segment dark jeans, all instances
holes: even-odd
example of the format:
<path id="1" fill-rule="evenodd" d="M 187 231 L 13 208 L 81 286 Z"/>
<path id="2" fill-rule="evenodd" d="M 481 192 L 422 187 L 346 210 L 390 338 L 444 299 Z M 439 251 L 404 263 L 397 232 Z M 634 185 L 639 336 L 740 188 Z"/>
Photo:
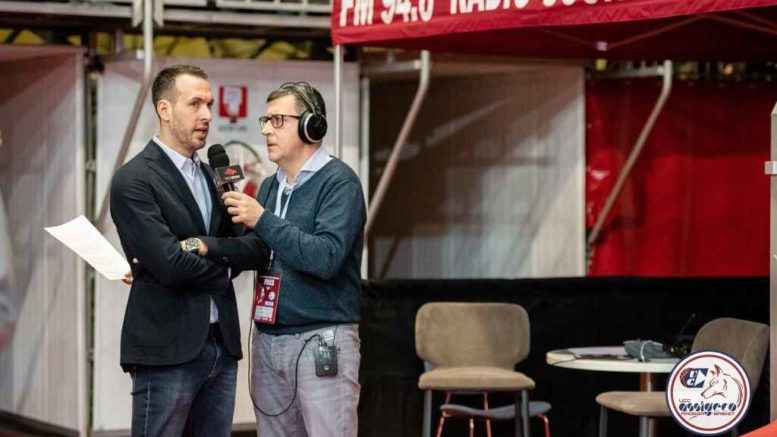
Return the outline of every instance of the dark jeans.
<path id="1" fill-rule="evenodd" d="M 174 366 L 138 366 L 133 373 L 132 437 L 179 437 L 184 434 L 184 427 L 191 436 L 226 437 L 231 435 L 234 410 L 237 372 L 237 360 L 227 353 L 218 335 L 211 334 L 199 355 L 190 362 Z"/>

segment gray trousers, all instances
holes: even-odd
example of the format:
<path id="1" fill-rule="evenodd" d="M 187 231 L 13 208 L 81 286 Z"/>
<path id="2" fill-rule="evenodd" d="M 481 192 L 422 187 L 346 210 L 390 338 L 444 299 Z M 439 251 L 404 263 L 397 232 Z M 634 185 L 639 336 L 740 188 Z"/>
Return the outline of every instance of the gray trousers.
<path id="1" fill-rule="evenodd" d="M 334 329 L 334 342 L 338 349 L 338 374 L 332 377 L 318 377 L 315 372 L 314 351 L 318 344 L 317 338 L 309 341 L 299 361 L 297 395 L 290 409 L 285 413 L 277 417 L 266 416 L 256 409 L 257 435 L 263 437 L 356 437 L 358 428 L 357 409 L 360 392 L 360 386 L 358 377 L 360 361 L 360 344 L 358 325 L 339 325 L 332 327 L 296 334 L 275 336 L 255 332 L 252 342 L 253 392 L 257 404 L 265 413 L 276 414 L 286 407 L 294 396 L 295 368 L 298 355 L 306 340 L 312 336 Z"/>

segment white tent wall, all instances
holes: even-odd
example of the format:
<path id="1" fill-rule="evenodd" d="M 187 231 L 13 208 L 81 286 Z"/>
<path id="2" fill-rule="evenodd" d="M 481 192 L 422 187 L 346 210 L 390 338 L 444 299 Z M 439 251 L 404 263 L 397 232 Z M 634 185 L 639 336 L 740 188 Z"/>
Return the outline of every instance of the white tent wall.
<path id="1" fill-rule="evenodd" d="M 584 72 L 581 66 L 540 65 L 507 75 L 478 75 L 478 65 L 473 63 L 470 77 L 434 77 L 402 157 L 397 173 L 376 221 L 370 254 L 371 276 L 378 278 L 496 278 L 581 276 L 585 274 L 584 183 Z M 370 88 L 372 171 L 379 175 L 417 85 L 413 82 L 375 82 Z"/>
<path id="2" fill-rule="evenodd" d="M 207 144 L 226 144 L 231 140 L 238 140 L 250 144 L 260 155 L 265 164 L 264 171 L 267 176 L 274 171 L 273 165 L 267 160 L 265 142 L 259 131 L 257 120 L 264 112 L 266 96 L 282 82 L 304 80 L 310 82 L 320 90 L 326 102 L 330 121 L 330 131 L 323 144 L 332 154 L 336 153 L 334 141 L 334 81 L 332 64 L 321 62 L 262 62 L 238 60 L 198 60 L 169 59 L 157 61 L 158 68 L 178 63 L 190 63 L 200 66 L 208 73 L 216 101 L 213 118 Z M 94 413 L 92 426 L 96 434 L 120 434 L 129 428 L 131 416 L 131 380 L 119 367 L 120 332 L 129 291 L 125 285 L 99 278 L 96 282 L 95 315 Z M 98 84 L 97 143 L 97 183 L 98 203 L 109 184 L 113 167 L 140 83 L 142 61 L 108 62 Z M 343 106 L 345 110 L 344 127 L 343 160 L 355 170 L 359 170 L 359 72 L 357 64 L 344 65 Z M 236 123 L 218 115 L 219 88 L 228 85 L 247 86 L 247 117 L 239 119 Z M 255 420 L 247 388 L 247 360 L 243 359 L 239 367 L 235 423 L 239 427 L 251 427 Z M 149 92 L 127 159 L 138 153 L 156 132 L 157 124 Z M 236 290 L 242 329 L 243 348 L 245 354 L 249 323 L 247 318 L 252 294 L 251 273 L 244 273 L 234 281 Z M 109 216 L 103 230 L 116 247 L 121 248 L 112 222 Z M 236 154 L 228 147 L 228 151 L 234 160 Z M 201 155 L 205 160 L 207 156 L 203 149 Z"/>
<path id="3" fill-rule="evenodd" d="M 84 433 L 86 426 L 87 358 L 85 340 L 85 265 L 67 248 L 43 231 L 44 226 L 58 225 L 84 212 L 84 115 L 83 52 L 79 49 L 38 46 L 29 48 L 2 46 L 0 52 L 0 126 L 3 132 L 3 145 L 0 149 L 0 186 L 6 209 L 15 277 L 16 327 L 11 345 L 0 353 L 0 411 L 25 419 L 52 425 L 57 429 Z"/>

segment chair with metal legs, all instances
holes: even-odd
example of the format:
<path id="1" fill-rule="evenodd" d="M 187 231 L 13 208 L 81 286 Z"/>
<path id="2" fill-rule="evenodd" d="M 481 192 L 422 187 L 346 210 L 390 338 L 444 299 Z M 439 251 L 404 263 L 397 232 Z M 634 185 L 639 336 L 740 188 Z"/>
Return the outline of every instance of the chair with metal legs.
<path id="1" fill-rule="evenodd" d="M 462 417 L 468 419 L 470 431 L 470 437 L 474 437 L 475 424 L 477 420 L 483 421 L 485 424 L 487 437 L 492 437 L 491 421 L 515 420 L 515 404 L 492 408 L 489 407 L 488 398 L 488 393 L 482 393 L 483 399 L 483 408 L 481 409 L 468 407 L 460 404 L 451 403 L 452 397 L 451 395 L 446 396 L 446 401 L 440 408 L 441 416 L 436 437 L 441 437 L 444 420 L 449 418 Z M 528 411 L 529 418 L 539 418 L 543 423 L 544 437 L 551 437 L 550 424 L 547 415 L 551 408 L 549 403 L 541 401 L 529 401 Z"/>
<path id="2" fill-rule="evenodd" d="M 515 393 L 516 405 L 520 406 L 519 414 L 515 416 L 515 435 L 529 437 L 529 411 L 528 390 L 534 389 L 534 381 L 522 373 L 514 371 L 514 366 L 528 356 L 530 343 L 529 322 L 527 312 L 520 305 L 496 303 L 431 303 L 420 307 L 416 319 L 416 350 L 419 357 L 431 364 L 432 368 L 424 372 L 419 379 L 419 388 L 426 391 L 424 419 L 424 435 L 429 435 L 431 424 L 431 391 L 443 391 L 449 401 L 449 394 L 464 392 L 474 393 L 507 392 Z M 446 417 L 444 413 L 438 428 L 438 434 L 442 432 Z M 474 429 L 474 417 L 471 423 Z"/>

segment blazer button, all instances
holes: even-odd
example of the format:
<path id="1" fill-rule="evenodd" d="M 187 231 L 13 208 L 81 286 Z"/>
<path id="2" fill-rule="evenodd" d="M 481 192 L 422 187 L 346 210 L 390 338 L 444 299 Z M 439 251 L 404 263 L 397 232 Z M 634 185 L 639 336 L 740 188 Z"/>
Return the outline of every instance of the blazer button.
<path id="1" fill-rule="evenodd" d="M 132 258 L 132 263 L 134 264 L 138 264 L 139 262 L 140 261 L 136 258 Z"/>

